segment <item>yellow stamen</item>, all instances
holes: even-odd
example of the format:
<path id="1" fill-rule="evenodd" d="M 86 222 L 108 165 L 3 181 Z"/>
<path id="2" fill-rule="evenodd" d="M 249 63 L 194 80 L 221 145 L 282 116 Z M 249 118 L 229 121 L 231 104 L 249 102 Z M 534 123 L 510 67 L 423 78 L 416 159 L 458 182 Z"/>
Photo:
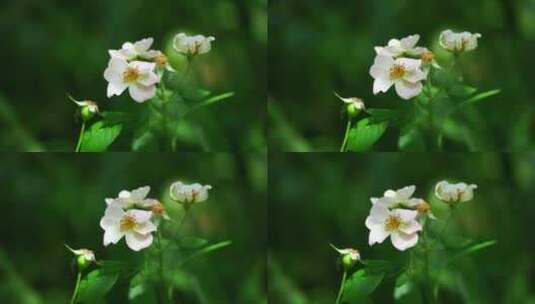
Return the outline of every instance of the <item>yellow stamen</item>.
<path id="1" fill-rule="evenodd" d="M 394 64 L 390 69 L 390 78 L 393 79 L 399 79 L 403 77 L 405 75 L 406 71 L 405 67 L 402 65 L 398 64 Z"/>
<path id="2" fill-rule="evenodd" d="M 424 64 L 428 64 L 432 62 L 434 58 L 434 54 L 432 52 L 428 51 L 426 52 L 425 52 L 421 55 L 421 59 Z"/>
<path id="3" fill-rule="evenodd" d="M 131 230 L 136 226 L 136 222 L 134 218 L 130 216 L 126 216 L 122 218 L 120 222 L 120 230 L 123 232 Z"/>
<path id="4" fill-rule="evenodd" d="M 123 73 L 123 81 L 126 83 L 132 83 L 137 82 L 141 75 L 139 70 L 135 68 L 131 67 L 128 67 Z"/>
<path id="5" fill-rule="evenodd" d="M 388 231 L 393 231 L 397 230 L 400 226 L 401 225 L 401 221 L 400 217 L 391 215 L 388 218 L 385 222 L 385 230 Z"/>

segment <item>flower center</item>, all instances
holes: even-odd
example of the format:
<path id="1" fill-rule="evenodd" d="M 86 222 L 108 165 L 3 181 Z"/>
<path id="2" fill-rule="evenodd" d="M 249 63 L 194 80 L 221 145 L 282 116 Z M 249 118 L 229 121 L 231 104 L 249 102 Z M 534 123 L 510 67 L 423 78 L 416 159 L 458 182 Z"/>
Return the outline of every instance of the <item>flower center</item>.
<path id="1" fill-rule="evenodd" d="M 126 216 L 122 218 L 120 222 L 120 230 L 123 232 L 131 230 L 136 226 L 136 222 L 134 218 L 130 216 Z"/>
<path id="2" fill-rule="evenodd" d="M 425 202 L 418 204 L 416 208 L 418 212 L 418 213 L 423 214 L 429 212 L 430 208 L 429 204 Z"/>
<path id="3" fill-rule="evenodd" d="M 151 211 L 155 214 L 161 215 L 162 214 L 165 212 L 165 208 L 161 203 L 157 203 L 152 206 Z"/>
<path id="4" fill-rule="evenodd" d="M 158 65 L 163 66 L 167 64 L 168 62 L 168 58 L 164 55 L 162 54 L 154 58 L 154 60 Z"/>
<path id="5" fill-rule="evenodd" d="M 390 69 L 390 78 L 393 79 L 399 79 L 403 77 L 405 75 L 406 71 L 405 67 L 402 65 L 398 64 L 394 64 Z"/>
<path id="6" fill-rule="evenodd" d="M 394 231 L 398 229 L 401 224 L 401 219 L 397 216 L 389 216 L 387 220 L 385 222 L 385 230 L 390 231 Z"/>
<path id="7" fill-rule="evenodd" d="M 123 73 L 123 79 L 125 83 L 133 83 L 138 81 L 141 76 L 140 71 L 137 69 L 132 67 L 128 67 Z"/>
<path id="8" fill-rule="evenodd" d="M 428 51 L 429 52 L 425 52 L 421 55 L 421 59 L 423 63 L 428 64 L 432 62 L 434 58 L 434 54 L 432 52 Z"/>

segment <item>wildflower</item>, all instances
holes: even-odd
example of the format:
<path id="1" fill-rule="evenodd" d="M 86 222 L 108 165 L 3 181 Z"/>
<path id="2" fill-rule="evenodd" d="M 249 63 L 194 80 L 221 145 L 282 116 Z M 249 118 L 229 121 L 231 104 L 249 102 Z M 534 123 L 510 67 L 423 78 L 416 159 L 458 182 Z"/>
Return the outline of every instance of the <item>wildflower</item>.
<path id="1" fill-rule="evenodd" d="M 105 230 L 103 242 L 104 246 L 107 246 L 111 244 L 117 244 L 124 236 L 128 247 L 134 251 L 138 251 L 148 247 L 152 244 L 153 240 L 152 232 L 156 231 L 157 228 L 150 220 L 152 216 L 152 212 L 148 211 L 133 209 L 126 211 L 116 205 L 112 204 L 106 209 L 104 217 L 101 219 L 100 224 L 101 228 Z"/>
<path id="2" fill-rule="evenodd" d="M 96 263 L 96 260 L 94 252 L 88 249 L 82 248 L 83 249 L 78 249 L 76 250 L 65 244 L 65 247 L 75 255 L 78 266 L 80 269 L 84 269 L 88 267 L 91 263 Z"/>
<path id="3" fill-rule="evenodd" d="M 120 50 L 109 50 L 109 53 L 112 58 L 117 58 L 129 61 L 137 59 L 147 59 L 149 60 L 161 55 L 162 53 L 156 50 L 150 50 L 150 48 L 153 43 L 154 39 L 151 37 L 140 40 L 134 43 L 129 42 L 125 42 Z"/>
<path id="4" fill-rule="evenodd" d="M 422 230 L 421 224 L 416 220 L 418 212 L 414 210 L 398 209 L 390 210 L 386 207 L 376 203 L 372 208 L 369 215 L 366 219 L 365 223 L 367 228 L 370 230 L 369 241 L 370 246 L 376 243 L 381 243 L 390 236 L 393 246 L 397 249 L 403 251 L 416 245 L 418 240 L 418 236 L 417 232 Z"/>
<path id="5" fill-rule="evenodd" d="M 477 48 L 478 44 L 478 38 L 482 38 L 482 35 L 478 33 L 473 34 L 469 32 L 456 33 L 450 30 L 444 30 L 440 35 L 439 41 L 441 46 L 448 51 L 456 53 L 464 52 L 473 50 Z"/>
<path id="6" fill-rule="evenodd" d="M 143 102 L 154 97 L 156 93 L 156 89 L 155 85 L 160 82 L 160 78 L 154 71 L 157 63 L 152 63 L 140 61 L 134 61 L 128 62 L 124 59 L 116 57 L 112 57 L 107 68 L 104 73 L 104 78 L 109 82 L 106 96 L 121 95 L 128 87 L 130 96 L 137 102 Z"/>
<path id="7" fill-rule="evenodd" d="M 213 36 L 206 37 L 202 35 L 189 36 L 184 33 L 178 33 L 174 38 L 174 42 L 173 46 L 176 51 L 187 56 L 195 56 L 195 55 L 208 53 L 211 49 L 211 42 L 216 40 Z"/>
<path id="8" fill-rule="evenodd" d="M 431 219 L 435 220 L 436 218 L 432 212 L 430 204 L 425 201 L 426 200 L 414 198 L 412 199 L 411 199 L 407 202 L 407 206 L 417 211 L 419 216 L 422 217 L 428 216 Z"/>
<path id="9" fill-rule="evenodd" d="M 393 84 L 397 93 L 400 97 L 407 100 L 420 94 L 423 87 L 421 81 L 426 79 L 426 75 L 421 69 L 421 60 L 405 58 L 400 58 L 394 59 L 390 57 L 381 55 L 377 55 L 375 59 L 374 64 L 370 69 L 370 74 L 374 79 L 373 92 L 375 95 L 381 92 L 387 92 Z"/>
<path id="10" fill-rule="evenodd" d="M 372 205 L 380 204 L 385 206 L 388 208 L 394 208 L 412 205 L 415 203 L 411 203 L 411 200 L 420 200 L 418 199 L 413 199 L 412 196 L 417 188 L 413 185 L 407 186 L 397 190 L 392 190 L 390 189 L 384 192 L 383 197 L 379 198 L 371 198 Z"/>
<path id="11" fill-rule="evenodd" d="M 391 39 L 386 47 L 374 47 L 377 55 L 390 57 L 395 58 L 403 56 L 414 57 L 420 56 L 428 50 L 423 47 L 415 47 L 421 37 L 417 35 L 411 35 L 401 39 L 402 40 L 395 39 Z"/>
<path id="12" fill-rule="evenodd" d="M 170 190 L 170 196 L 173 200 L 183 204 L 188 207 L 193 204 L 204 201 L 208 199 L 208 192 L 212 187 L 209 185 L 203 185 L 196 183 L 188 185 L 178 181 L 171 185 Z"/>
<path id="13" fill-rule="evenodd" d="M 145 204 L 146 198 L 150 190 L 150 186 L 145 186 L 137 188 L 131 191 L 124 190 L 120 192 L 117 198 L 106 198 L 105 201 L 108 206 L 112 205 L 116 205 L 123 209 L 127 209 L 138 206 L 142 206 Z"/>
<path id="14" fill-rule="evenodd" d="M 469 185 L 463 182 L 454 184 L 449 183 L 446 181 L 442 181 L 436 184 L 435 191 L 435 196 L 444 202 L 449 203 L 456 203 L 470 201 L 473 197 L 473 193 L 476 188 L 477 190 L 477 185 L 473 184 Z"/>

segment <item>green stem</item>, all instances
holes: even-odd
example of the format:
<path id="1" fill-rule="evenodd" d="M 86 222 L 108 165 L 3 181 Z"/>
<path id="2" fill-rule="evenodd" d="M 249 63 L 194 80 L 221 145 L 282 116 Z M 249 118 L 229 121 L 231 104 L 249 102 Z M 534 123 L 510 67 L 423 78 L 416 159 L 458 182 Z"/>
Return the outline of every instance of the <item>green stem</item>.
<path id="1" fill-rule="evenodd" d="M 348 118 L 348 119 L 347 123 L 344 137 L 340 150 L 340 152 L 345 152 L 348 138 L 350 129 L 351 127 L 351 118 Z"/>
<path id="2" fill-rule="evenodd" d="M 77 144 L 75 150 L 75 152 L 80 152 L 81 145 L 83 140 L 83 136 L 85 131 L 85 121 L 84 121 L 81 126 L 80 132 Z"/>
<path id="3" fill-rule="evenodd" d="M 422 234 L 423 241 L 424 245 L 424 267 L 426 291 L 425 293 L 427 300 L 426 302 L 432 304 L 436 303 L 435 300 L 434 293 L 433 291 L 434 285 L 431 278 L 430 270 L 430 266 L 429 251 L 430 251 L 427 234 L 426 230 L 424 230 Z"/>
<path id="4" fill-rule="evenodd" d="M 340 286 L 337 297 L 335 304 L 337 304 L 341 303 L 342 296 L 345 283 L 347 275 L 347 271 L 345 268 L 344 270 Z"/>
<path id="5" fill-rule="evenodd" d="M 165 303 L 166 293 L 167 291 L 166 284 L 167 286 L 164 271 L 164 266 L 163 251 L 161 241 L 161 233 L 163 226 L 161 223 L 160 229 L 157 234 L 157 238 L 158 256 L 159 271 L 161 287 L 160 294 L 162 304 L 163 303 Z"/>
<path id="6" fill-rule="evenodd" d="M 76 299 L 78 294 L 79 286 L 81 281 L 81 277 L 82 275 L 81 271 L 78 271 L 75 288 L 72 295 L 70 303 L 73 304 L 77 303 L 76 302 Z"/>

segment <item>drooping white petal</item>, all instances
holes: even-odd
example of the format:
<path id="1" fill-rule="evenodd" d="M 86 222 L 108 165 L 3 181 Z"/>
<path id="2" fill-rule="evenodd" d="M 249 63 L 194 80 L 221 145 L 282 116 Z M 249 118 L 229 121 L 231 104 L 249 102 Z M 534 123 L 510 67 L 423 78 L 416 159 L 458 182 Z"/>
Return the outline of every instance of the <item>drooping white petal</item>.
<path id="1" fill-rule="evenodd" d="M 398 196 L 400 200 L 408 200 L 414 193 L 416 189 L 417 188 L 413 185 L 409 186 L 407 186 L 400 189 L 396 191 L 396 195 Z"/>
<path id="2" fill-rule="evenodd" d="M 107 96 L 108 98 L 113 96 L 115 95 L 119 96 L 120 95 L 126 90 L 128 86 L 126 84 L 122 83 L 116 83 L 110 82 L 108 83 L 107 92 Z"/>
<path id="3" fill-rule="evenodd" d="M 152 244 L 153 240 L 153 236 L 150 234 L 142 234 L 135 232 L 131 232 L 127 234 L 126 233 L 125 238 L 128 247 L 131 249 L 135 251 L 139 251 L 150 246 Z"/>
<path id="4" fill-rule="evenodd" d="M 150 191 L 150 186 L 145 186 L 132 190 L 131 194 L 130 192 L 130 197 L 134 199 L 139 200 L 145 199 Z"/>
<path id="5" fill-rule="evenodd" d="M 144 86 L 140 84 L 138 85 L 133 85 L 129 86 L 129 93 L 133 100 L 140 103 L 144 102 L 154 97 L 156 93 L 156 89 L 155 86 Z"/>
<path id="6" fill-rule="evenodd" d="M 374 228 L 370 230 L 369 239 L 369 244 L 370 246 L 375 244 L 376 243 L 382 243 L 390 234 L 391 233 L 385 230 L 383 225 L 378 225 L 373 227 Z"/>
<path id="7" fill-rule="evenodd" d="M 394 83 L 393 81 L 388 78 L 377 78 L 374 80 L 373 89 L 373 94 L 377 95 L 380 92 L 387 92 L 389 89 Z"/>
<path id="8" fill-rule="evenodd" d="M 421 37 L 417 34 L 413 35 L 411 35 L 407 37 L 401 39 L 400 43 L 401 47 L 407 50 L 414 48 L 418 42 L 420 38 Z"/>
<path id="9" fill-rule="evenodd" d="M 124 235 L 120 230 L 119 226 L 117 225 L 106 228 L 104 235 L 103 244 L 105 246 L 107 246 L 111 244 L 116 244 Z"/>
<path id="10" fill-rule="evenodd" d="M 414 233 L 415 234 L 407 234 L 398 231 L 391 234 L 391 241 L 393 246 L 397 249 L 401 251 L 403 251 L 416 245 L 418 241 L 418 234 Z"/>
<path id="11" fill-rule="evenodd" d="M 153 43 L 154 39 L 151 37 L 149 37 L 136 42 L 134 45 L 135 48 L 138 53 L 140 53 L 140 54 L 145 52 L 148 51 Z"/>
<path id="12" fill-rule="evenodd" d="M 399 80 L 401 81 L 396 81 L 395 86 L 396 91 L 399 96 L 404 99 L 407 100 L 417 96 L 422 92 L 423 86 L 421 82 L 413 83 L 403 80 Z"/>

